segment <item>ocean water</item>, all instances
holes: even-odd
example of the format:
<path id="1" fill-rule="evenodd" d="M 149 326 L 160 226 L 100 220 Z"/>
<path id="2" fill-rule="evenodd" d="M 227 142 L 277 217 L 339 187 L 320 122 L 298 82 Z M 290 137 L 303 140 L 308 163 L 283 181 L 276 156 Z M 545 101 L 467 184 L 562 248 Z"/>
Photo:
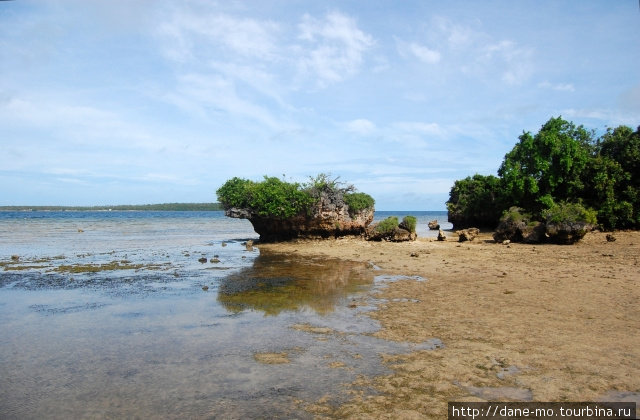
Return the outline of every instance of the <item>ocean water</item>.
<path id="1" fill-rule="evenodd" d="M 442 345 L 437 339 L 418 345 L 383 341 L 369 335 L 380 327 L 366 315 L 376 305 L 375 290 L 398 276 L 383 275 L 367 264 L 335 260 L 305 259 L 259 251 L 259 246 L 246 248 L 245 241 L 258 238 L 249 221 L 226 218 L 222 212 L 68 212 L 0 212 L 0 419 L 49 418 L 311 418 L 300 401 L 313 401 L 325 397 L 336 405 L 344 398 L 346 386 L 359 375 L 378 375 L 386 372 L 378 354 L 404 352 L 415 348 L 436 349 Z M 429 235 L 426 223 L 431 219 L 446 220 L 446 213 L 400 212 L 397 216 L 416 215 L 420 237 Z M 376 212 L 377 221 L 396 213 Z"/>

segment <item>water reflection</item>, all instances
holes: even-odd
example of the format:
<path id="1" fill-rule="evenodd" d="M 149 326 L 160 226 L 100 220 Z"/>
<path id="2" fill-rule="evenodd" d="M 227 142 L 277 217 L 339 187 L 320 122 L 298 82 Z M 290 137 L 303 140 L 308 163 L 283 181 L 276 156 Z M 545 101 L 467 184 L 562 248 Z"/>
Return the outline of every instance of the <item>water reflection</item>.
<path id="1" fill-rule="evenodd" d="M 333 312 L 337 304 L 342 303 L 347 296 L 372 285 L 374 278 L 373 272 L 364 263 L 327 259 L 312 259 L 261 251 L 251 267 L 247 267 L 222 279 L 218 291 L 218 302 L 230 312 L 237 313 L 247 310 L 261 311 L 268 315 L 277 315 L 284 311 L 299 311 L 310 309 L 321 315 Z"/>

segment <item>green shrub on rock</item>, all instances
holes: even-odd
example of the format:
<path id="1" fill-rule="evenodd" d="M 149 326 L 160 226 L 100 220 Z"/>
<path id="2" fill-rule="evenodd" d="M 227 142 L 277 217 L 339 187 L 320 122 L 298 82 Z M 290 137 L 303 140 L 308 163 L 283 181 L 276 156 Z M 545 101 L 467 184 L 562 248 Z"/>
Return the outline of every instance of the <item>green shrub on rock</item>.
<path id="1" fill-rule="evenodd" d="M 378 223 L 375 228 L 376 232 L 383 235 L 389 234 L 393 232 L 398 226 L 398 218 L 394 216 L 390 216 Z"/>
<path id="2" fill-rule="evenodd" d="M 546 232 L 547 240 L 551 242 L 563 244 L 571 244 L 581 239 L 589 231 L 593 229 L 597 222 L 596 217 L 596 212 L 591 209 L 587 209 L 579 203 L 560 203 L 542 213 L 546 220 Z"/>
<path id="3" fill-rule="evenodd" d="M 355 186 L 338 182 L 338 178 L 332 179 L 328 174 L 321 174 L 310 178 L 310 182 L 303 184 L 286 182 L 276 177 L 269 177 L 265 176 L 263 181 L 257 182 L 235 177 L 224 183 L 217 191 L 218 200 L 226 210 L 233 209 L 241 209 L 255 215 L 271 218 L 287 219 L 296 216 L 311 216 L 324 205 L 329 204 L 339 207 L 347 204 L 349 215 L 353 218 L 362 211 L 369 208 L 373 210 L 374 200 L 369 194 L 355 192 Z"/>
<path id="4" fill-rule="evenodd" d="M 596 213 L 594 210 L 585 208 L 582 204 L 576 203 L 562 203 L 558 204 L 555 204 L 549 209 L 543 212 L 543 216 L 547 224 L 552 223 L 560 224 L 561 223 L 584 223 L 590 225 L 596 225 L 597 223 Z"/>
<path id="5" fill-rule="evenodd" d="M 369 208 L 373 208 L 375 202 L 373 198 L 368 194 L 359 192 L 349 193 L 344 194 L 344 202 L 348 205 L 349 209 L 349 213 L 352 217 L 359 212 L 365 209 Z"/>
<path id="6" fill-rule="evenodd" d="M 513 206 L 503 213 L 498 226 L 493 236 L 494 240 L 501 242 L 507 240 L 514 242 L 536 243 L 544 240 L 545 226 L 541 222 L 533 220 L 531 214 L 525 212 L 521 208 Z"/>
<path id="7" fill-rule="evenodd" d="M 411 233 L 415 233 L 416 231 L 417 220 L 416 217 L 412 216 L 408 215 L 410 216 L 405 216 L 399 226 L 399 227 L 408 231 Z"/>

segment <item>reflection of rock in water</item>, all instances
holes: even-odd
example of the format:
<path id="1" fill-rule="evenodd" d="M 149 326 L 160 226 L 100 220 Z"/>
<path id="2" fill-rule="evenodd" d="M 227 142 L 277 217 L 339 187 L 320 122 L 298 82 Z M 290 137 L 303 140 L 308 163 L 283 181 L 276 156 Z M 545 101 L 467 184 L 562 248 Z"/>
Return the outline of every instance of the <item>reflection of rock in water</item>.
<path id="1" fill-rule="evenodd" d="M 283 311 L 296 311 L 309 308 L 322 315 L 331 312 L 340 299 L 366 285 L 373 284 L 373 274 L 366 264 L 339 260 L 301 258 L 287 255 L 263 253 L 254 260 L 253 266 L 223 278 L 219 287 L 218 300 L 229 312 L 240 312 L 246 309 L 262 310 L 268 315 L 276 315 Z"/>

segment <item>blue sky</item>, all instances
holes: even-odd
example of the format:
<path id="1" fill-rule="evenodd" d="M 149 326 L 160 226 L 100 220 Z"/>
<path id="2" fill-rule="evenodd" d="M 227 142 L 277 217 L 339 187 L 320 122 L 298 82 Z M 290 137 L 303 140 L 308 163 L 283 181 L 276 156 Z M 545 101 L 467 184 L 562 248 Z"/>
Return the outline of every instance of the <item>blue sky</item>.
<path id="1" fill-rule="evenodd" d="M 215 190 L 234 175 L 259 181 L 265 174 L 303 183 L 317 173 L 328 172 L 374 196 L 378 210 L 443 210 L 453 181 L 475 173 L 493 174 L 522 131 L 536 132 L 551 116 L 559 116 L 598 131 L 623 124 L 634 128 L 640 125 L 640 9 L 637 0 L 433 1 L 289 1 L 62 0 L 17 0 L 0 2 L 0 205 L 89 205 L 216 201 Z"/>

